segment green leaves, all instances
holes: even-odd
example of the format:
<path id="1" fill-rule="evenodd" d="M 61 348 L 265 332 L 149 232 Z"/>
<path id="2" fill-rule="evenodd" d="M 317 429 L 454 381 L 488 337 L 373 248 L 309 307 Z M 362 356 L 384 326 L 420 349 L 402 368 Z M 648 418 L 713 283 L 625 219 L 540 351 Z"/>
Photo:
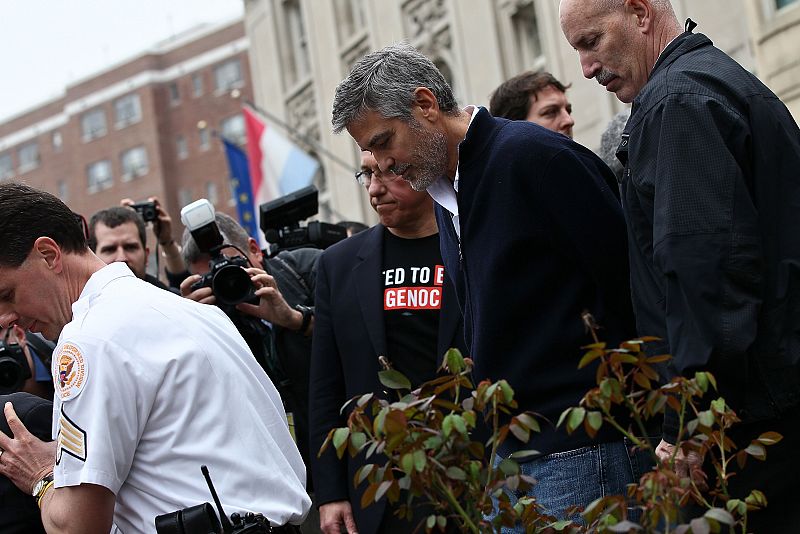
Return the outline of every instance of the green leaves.
<path id="1" fill-rule="evenodd" d="M 411 382 L 403 374 L 396 370 L 391 369 L 381 371 L 378 373 L 380 382 L 386 387 L 396 390 L 405 389 L 411 390 Z"/>

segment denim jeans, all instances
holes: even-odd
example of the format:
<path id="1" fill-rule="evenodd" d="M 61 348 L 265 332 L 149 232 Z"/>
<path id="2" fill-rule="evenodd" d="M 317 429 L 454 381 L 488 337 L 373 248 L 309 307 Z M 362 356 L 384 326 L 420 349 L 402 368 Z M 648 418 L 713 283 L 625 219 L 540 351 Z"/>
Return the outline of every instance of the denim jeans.
<path id="1" fill-rule="evenodd" d="M 542 508 L 544 513 L 560 519 L 571 519 L 579 523 L 585 524 L 579 514 L 566 518 L 566 509 L 574 505 L 584 508 L 596 499 L 611 495 L 626 495 L 626 485 L 638 481 L 642 474 L 651 469 L 653 465 L 650 455 L 645 451 L 636 450 L 627 440 L 614 442 L 589 446 L 574 450 L 554 453 L 520 464 L 520 473 L 533 477 L 537 482 L 527 493 L 506 491 L 513 502 L 525 495 L 534 497 Z M 640 514 L 638 510 L 629 510 L 629 519 L 637 521 Z M 516 529 L 503 528 L 502 533 L 526 532 L 519 525 Z M 496 466 L 503 459 L 497 455 L 494 460 Z M 497 503 L 495 503 L 495 515 L 497 512 Z"/>

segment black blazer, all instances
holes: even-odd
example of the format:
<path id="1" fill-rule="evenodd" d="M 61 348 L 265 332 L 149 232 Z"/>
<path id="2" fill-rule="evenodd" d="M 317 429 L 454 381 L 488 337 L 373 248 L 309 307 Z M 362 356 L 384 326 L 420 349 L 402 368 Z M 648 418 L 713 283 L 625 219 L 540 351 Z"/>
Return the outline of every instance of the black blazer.
<path id="1" fill-rule="evenodd" d="M 365 462 L 363 457 L 338 459 L 332 448 L 318 458 L 317 454 L 330 429 L 345 425 L 345 417 L 339 414 L 341 406 L 349 399 L 368 392 L 381 392 L 384 388 L 378 380 L 379 365 L 378 356 L 387 354 L 382 302 L 383 288 L 381 276 L 384 227 L 379 224 L 329 248 L 320 256 L 317 275 L 310 387 L 311 468 L 315 484 L 315 501 L 319 504 L 349 499 L 360 534 L 370 534 L 377 531 L 384 513 L 385 501 L 361 509 L 360 500 L 366 484 L 353 488 L 354 474 Z M 449 277 L 445 276 L 442 301 L 437 352 L 440 359 L 448 348 L 456 347 L 466 353 L 459 307 Z"/>

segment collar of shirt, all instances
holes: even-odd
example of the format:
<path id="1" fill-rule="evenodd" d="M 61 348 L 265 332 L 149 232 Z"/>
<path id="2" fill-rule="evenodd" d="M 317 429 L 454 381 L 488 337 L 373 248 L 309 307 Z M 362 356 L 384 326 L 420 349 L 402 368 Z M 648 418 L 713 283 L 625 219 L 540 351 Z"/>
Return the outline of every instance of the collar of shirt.
<path id="1" fill-rule="evenodd" d="M 434 201 L 439 204 L 451 213 L 456 232 L 460 237 L 460 226 L 458 223 L 458 207 L 456 194 L 458 190 L 459 178 L 459 171 L 457 166 L 454 180 L 452 183 L 447 176 L 441 176 L 432 184 L 428 187 L 427 191 Z M 470 105 L 463 110 L 471 115 L 467 131 L 468 132 L 477 113 L 479 107 L 474 105 Z"/>
<path id="2" fill-rule="evenodd" d="M 92 298 L 96 295 L 109 283 L 116 279 L 129 276 L 135 278 L 135 276 L 125 262 L 114 262 L 109 264 L 92 274 L 83 289 L 77 301 L 72 304 L 73 318 L 86 311 L 90 305 Z"/>

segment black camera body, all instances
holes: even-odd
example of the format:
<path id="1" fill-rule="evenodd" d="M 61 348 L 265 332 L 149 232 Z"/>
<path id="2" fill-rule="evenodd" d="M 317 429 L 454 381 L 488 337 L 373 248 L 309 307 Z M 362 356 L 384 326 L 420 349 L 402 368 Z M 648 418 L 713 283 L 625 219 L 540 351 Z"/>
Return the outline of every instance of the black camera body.
<path id="1" fill-rule="evenodd" d="M 244 269 L 249 266 L 248 260 L 240 256 L 229 257 L 218 253 L 209 262 L 209 271 L 191 286 L 191 290 L 195 291 L 204 287 L 211 287 L 215 297 L 222 305 L 234 306 L 239 303 L 251 301 L 254 296 L 254 287 L 248 274 Z"/>
<path id="2" fill-rule="evenodd" d="M 207 467 L 203 465 L 201 470 L 205 478 L 219 514 L 219 519 L 215 513 L 214 508 L 208 502 L 155 517 L 155 525 L 157 534 L 270 534 L 274 530 L 267 519 L 262 514 L 249 512 L 243 516 L 237 513 L 233 513 L 229 520 L 224 511 L 210 477 Z"/>
<path id="3" fill-rule="evenodd" d="M 197 282 L 191 286 L 192 291 L 205 287 L 210 287 L 220 307 L 231 307 L 243 302 L 253 301 L 255 289 L 249 275 L 244 269 L 250 265 L 248 259 L 244 257 L 229 257 L 222 254 L 221 250 L 232 245 L 226 245 L 216 222 L 214 207 L 207 199 L 200 199 L 182 208 L 181 213 L 181 220 L 189 230 L 195 243 L 200 251 L 211 256 L 209 263 L 210 270 Z"/>
<path id="4" fill-rule="evenodd" d="M 21 389 L 25 381 L 32 376 L 29 364 L 21 346 L 17 343 L 9 343 L 8 339 L 0 340 L 0 394 L 6 394 L 18 391 Z"/>
<path id="5" fill-rule="evenodd" d="M 155 204 L 155 202 L 146 201 L 146 202 L 133 203 L 130 207 L 139 213 L 145 223 L 155 221 L 157 220 L 158 216 Z"/>
<path id="6" fill-rule="evenodd" d="M 324 222 L 312 221 L 304 227 L 299 226 L 299 221 L 304 220 L 318 213 L 318 191 L 316 187 L 311 185 L 269 202 L 260 205 L 260 226 L 265 235 L 266 240 L 271 244 L 270 255 L 275 255 L 278 251 L 309 247 L 324 249 L 347 237 L 347 230 L 340 226 Z"/>

